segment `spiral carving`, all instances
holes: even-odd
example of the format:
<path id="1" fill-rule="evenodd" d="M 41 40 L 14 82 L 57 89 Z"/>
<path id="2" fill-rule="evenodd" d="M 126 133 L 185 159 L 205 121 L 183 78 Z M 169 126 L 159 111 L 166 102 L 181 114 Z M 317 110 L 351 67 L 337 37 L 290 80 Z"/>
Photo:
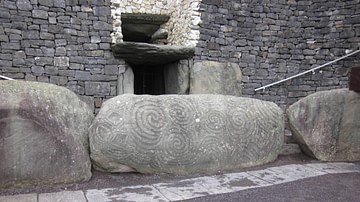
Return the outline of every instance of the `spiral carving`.
<path id="1" fill-rule="evenodd" d="M 154 146 L 158 143 L 164 129 L 166 128 L 168 120 L 164 109 L 161 105 L 160 100 L 156 99 L 141 99 L 134 102 L 132 106 L 130 111 L 131 115 L 130 116 L 133 120 L 133 127 L 130 128 L 134 136 L 134 139 L 140 143 L 146 148 Z"/>
<path id="2" fill-rule="evenodd" d="M 220 137 L 215 135 L 208 135 L 203 138 L 200 143 L 199 146 L 202 159 L 206 159 L 209 163 L 216 165 L 220 165 L 228 155 L 229 153 L 228 146 L 226 142 Z"/>
<path id="3" fill-rule="evenodd" d="M 208 132 L 213 133 L 220 133 L 225 131 L 226 129 L 226 125 L 225 114 L 220 111 L 216 110 L 210 110 L 204 114 L 206 114 L 205 123 L 206 121 L 206 128 Z"/>
<path id="4" fill-rule="evenodd" d="M 176 166 L 177 165 L 193 165 L 196 161 L 196 153 L 194 153 L 195 143 L 195 136 L 189 131 L 183 128 L 170 128 L 168 135 L 164 136 L 163 140 L 161 142 L 158 158 L 159 164 L 172 165 Z"/>
<path id="5" fill-rule="evenodd" d="M 229 111 L 229 112 L 228 118 L 229 116 L 229 120 L 227 123 L 228 128 L 230 132 L 229 135 L 236 139 L 241 139 L 242 142 L 255 134 L 257 134 L 258 129 L 255 118 L 251 114 L 248 108 L 238 107 L 237 107 Z"/>
<path id="6" fill-rule="evenodd" d="M 169 115 L 171 120 L 175 123 L 181 126 L 186 126 L 190 124 L 195 121 L 194 120 L 196 115 L 196 110 L 193 103 L 189 100 L 181 98 L 173 99 L 175 98 L 170 98 L 167 103 L 168 103 Z"/>
<path id="7" fill-rule="evenodd" d="M 279 122 L 277 116 L 281 116 L 281 110 L 270 108 L 273 106 L 261 101 L 257 102 L 247 98 L 240 98 L 232 97 L 228 100 L 226 96 L 206 95 L 178 96 L 173 95 L 167 96 L 143 96 L 127 95 L 114 98 L 123 100 L 117 102 L 113 101 L 112 106 L 106 107 L 103 114 L 101 110 L 97 117 L 95 129 L 91 130 L 99 140 L 93 141 L 97 144 L 105 144 L 97 148 L 108 150 L 102 153 L 119 164 L 127 165 L 142 173 L 181 173 L 213 170 L 220 170 L 224 168 L 236 167 L 242 164 L 249 165 L 257 159 L 263 160 L 274 150 L 279 150 L 281 143 L 281 134 L 278 129 Z M 123 103 L 121 106 L 117 105 L 118 102 Z"/>

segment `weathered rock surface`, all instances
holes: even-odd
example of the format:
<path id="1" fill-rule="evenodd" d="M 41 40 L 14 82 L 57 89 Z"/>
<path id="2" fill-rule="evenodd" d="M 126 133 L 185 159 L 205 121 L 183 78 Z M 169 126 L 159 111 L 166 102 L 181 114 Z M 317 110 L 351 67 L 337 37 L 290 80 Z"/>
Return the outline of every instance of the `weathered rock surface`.
<path id="1" fill-rule="evenodd" d="M 119 77 L 118 75 L 117 88 L 117 95 L 126 94 L 134 94 L 134 75 L 133 71 L 131 67 L 127 67 L 124 72 L 120 73 Z"/>
<path id="2" fill-rule="evenodd" d="M 233 63 L 221 63 L 213 61 L 202 61 L 200 62 L 196 62 L 191 70 L 190 75 L 190 94 L 221 94 L 226 95 L 241 96 L 241 81 L 242 77 L 241 73 L 240 68 L 237 64 Z"/>
<path id="3" fill-rule="evenodd" d="M 89 180 L 91 176 L 91 164 L 88 149 L 88 141 L 87 130 L 93 119 L 93 114 L 89 107 L 83 102 L 72 92 L 64 87 L 60 87 L 50 84 L 20 81 L 0 81 L 0 183 L 0 187 L 18 186 L 42 184 L 69 183 Z"/>
<path id="4" fill-rule="evenodd" d="M 177 60 L 189 58 L 193 56 L 195 51 L 193 47 L 182 46 L 162 45 L 158 45 L 145 43 L 129 42 L 124 42 L 122 43 L 118 43 L 112 46 L 112 49 L 115 56 L 124 59 L 131 64 L 165 64 L 177 61 Z"/>
<path id="5" fill-rule="evenodd" d="M 91 157 L 96 168 L 103 171 L 116 172 L 137 171 L 143 173 L 162 173 L 183 174 L 204 172 L 208 173 L 223 170 L 228 170 L 259 165 L 275 160 L 282 148 L 284 133 L 283 111 L 273 103 L 254 99 L 219 95 L 163 95 L 159 96 L 139 95 L 121 95 L 106 101 L 90 128 L 90 141 Z"/>
<path id="6" fill-rule="evenodd" d="M 300 100 L 289 107 L 287 111 L 288 116 L 293 135 L 300 145 L 303 150 L 308 154 L 320 160 L 327 161 L 355 161 L 360 160 L 360 94 L 346 89 L 339 89 L 335 90 L 318 92 Z"/>
<path id="7" fill-rule="evenodd" d="M 164 70 L 165 90 L 165 94 L 188 94 L 189 92 L 189 78 L 190 72 L 189 68 L 190 64 L 189 60 L 180 60 L 179 62 L 173 63 L 165 66 Z"/>

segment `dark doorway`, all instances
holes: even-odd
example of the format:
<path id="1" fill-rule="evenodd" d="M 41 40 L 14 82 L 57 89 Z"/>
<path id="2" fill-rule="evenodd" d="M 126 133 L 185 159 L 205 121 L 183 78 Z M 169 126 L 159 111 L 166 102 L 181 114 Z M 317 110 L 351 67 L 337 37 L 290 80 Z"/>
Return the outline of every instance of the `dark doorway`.
<path id="1" fill-rule="evenodd" d="M 139 65 L 135 65 L 131 67 L 133 67 L 134 75 L 134 93 L 137 94 L 143 94 L 156 95 L 165 94 L 164 70 L 164 67 L 160 65 L 160 66 Z"/>

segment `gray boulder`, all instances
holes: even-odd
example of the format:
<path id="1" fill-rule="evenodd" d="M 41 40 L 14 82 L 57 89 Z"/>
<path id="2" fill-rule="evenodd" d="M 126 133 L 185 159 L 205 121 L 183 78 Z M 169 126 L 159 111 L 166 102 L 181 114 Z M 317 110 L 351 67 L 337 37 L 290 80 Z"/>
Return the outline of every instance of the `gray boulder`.
<path id="1" fill-rule="evenodd" d="M 300 100 L 289 107 L 287 111 L 289 122 L 293 135 L 300 145 L 303 151 L 312 156 L 320 160 L 327 161 L 355 161 L 360 160 L 360 94 L 346 89 L 339 89 L 335 90 L 318 92 Z"/>
<path id="2" fill-rule="evenodd" d="M 50 84 L 24 81 L 0 81 L 0 183 L 0 187 L 63 183 L 69 183 L 85 181 L 89 180 L 91 176 L 91 164 L 88 152 L 88 141 L 87 130 L 93 119 L 93 114 L 89 107 L 83 102 L 72 92 L 68 89 Z"/>
<path id="3" fill-rule="evenodd" d="M 139 95 L 131 95 L 127 94 L 115 97 L 105 102 L 90 128 L 89 132 L 91 156 L 96 169 L 111 172 L 118 172 L 137 171 L 143 173 L 163 173 L 180 174 L 199 173 L 203 172 L 208 173 L 225 170 L 229 170 L 265 164 L 276 159 L 282 147 L 284 134 L 283 111 L 273 103 L 254 99 L 219 95 L 163 95 L 159 96 Z"/>
<path id="4" fill-rule="evenodd" d="M 213 61 L 203 61 L 199 62 L 196 62 L 191 70 L 190 75 L 190 94 L 218 94 L 227 95 L 240 96 L 242 91 L 241 86 L 242 75 L 240 69 L 238 65 L 234 63 L 221 63 Z"/>

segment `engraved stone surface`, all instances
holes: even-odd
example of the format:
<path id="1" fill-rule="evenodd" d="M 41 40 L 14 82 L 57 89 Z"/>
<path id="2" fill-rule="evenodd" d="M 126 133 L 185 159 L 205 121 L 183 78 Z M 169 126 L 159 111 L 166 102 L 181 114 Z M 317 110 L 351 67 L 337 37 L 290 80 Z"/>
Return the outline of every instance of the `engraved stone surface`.
<path id="1" fill-rule="evenodd" d="M 259 165 L 275 160 L 281 149 L 283 143 L 284 129 L 283 111 L 273 103 L 254 99 L 219 95 L 163 95 L 159 96 L 139 95 L 132 95 L 128 94 L 115 97 L 105 102 L 89 130 L 91 157 L 96 169 L 111 172 L 137 171 L 143 173 L 162 173 L 183 174 L 204 172 L 209 173 L 224 170 L 228 170 Z"/>
<path id="2" fill-rule="evenodd" d="M 21 186 L 43 184 L 68 183 L 84 181 L 90 179 L 91 175 L 91 165 L 88 150 L 88 141 L 87 130 L 93 119 L 92 110 L 72 92 L 64 87 L 60 87 L 50 84 L 25 81 L 0 81 L 0 183 L 0 187 Z"/>
<path id="3" fill-rule="evenodd" d="M 242 90 L 241 84 L 242 76 L 239 65 L 235 63 L 223 63 L 212 61 L 199 61 L 201 62 L 196 62 L 190 72 L 190 94 L 218 94 L 238 96 L 242 94 L 241 90 Z"/>
<path id="4" fill-rule="evenodd" d="M 312 156 L 320 160 L 327 161 L 356 161 L 360 160 L 360 101 L 360 94 L 346 89 L 337 89 L 328 91 L 318 92 L 300 100 L 289 107 L 287 111 L 290 126 L 294 137 L 298 142 L 303 151 Z"/>

